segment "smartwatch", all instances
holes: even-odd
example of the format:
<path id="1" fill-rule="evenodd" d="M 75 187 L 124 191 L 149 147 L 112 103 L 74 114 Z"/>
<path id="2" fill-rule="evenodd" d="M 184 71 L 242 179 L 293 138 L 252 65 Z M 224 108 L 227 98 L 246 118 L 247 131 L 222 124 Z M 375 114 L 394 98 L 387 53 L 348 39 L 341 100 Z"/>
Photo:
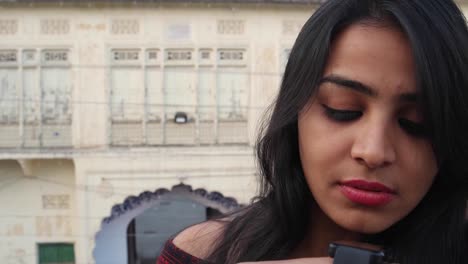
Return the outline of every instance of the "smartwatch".
<path id="1" fill-rule="evenodd" d="M 329 256 L 333 258 L 333 264 L 385 264 L 385 254 L 384 250 L 380 247 L 375 245 L 363 243 L 344 241 L 338 241 L 329 244 L 329 251 L 328 249 Z"/>

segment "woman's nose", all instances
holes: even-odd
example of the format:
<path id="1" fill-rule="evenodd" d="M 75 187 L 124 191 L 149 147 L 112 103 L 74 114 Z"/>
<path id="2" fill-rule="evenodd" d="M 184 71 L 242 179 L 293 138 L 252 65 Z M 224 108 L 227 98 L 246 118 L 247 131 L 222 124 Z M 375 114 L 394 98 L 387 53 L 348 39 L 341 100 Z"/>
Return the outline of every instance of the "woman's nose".
<path id="1" fill-rule="evenodd" d="M 396 158 L 393 139 L 391 134 L 392 130 L 381 124 L 378 123 L 374 124 L 365 125 L 362 130 L 358 131 L 351 150 L 351 157 L 361 164 L 366 166 L 371 169 L 373 169 L 387 166 L 393 163 Z"/>

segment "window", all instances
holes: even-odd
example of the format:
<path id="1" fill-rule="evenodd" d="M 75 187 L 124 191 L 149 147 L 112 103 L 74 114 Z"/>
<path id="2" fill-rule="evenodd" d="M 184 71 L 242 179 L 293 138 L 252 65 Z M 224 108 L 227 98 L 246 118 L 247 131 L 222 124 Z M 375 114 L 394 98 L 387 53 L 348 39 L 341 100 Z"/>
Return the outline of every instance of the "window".
<path id="1" fill-rule="evenodd" d="M 144 117 L 144 109 L 143 105 L 145 93 L 144 93 L 143 76 L 141 70 L 140 50 L 136 49 L 116 49 L 111 51 L 111 61 L 112 65 L 111 70 L 111 132 L 112 134 L 111 143 L 117 145 L 137 145 L 143 143 L 143 129 L 142 124 Z"/>
<path id="2" fill-rule="evenodd" d="M 40 108 L 41 116 L 41 141 L 42 146 L 53 147 L 58 147 L 71 146 L 71 133 L 72 111 L 71 97 L 72 93 L 71 74 L 69 56 L 69 50 L 41 50 L 41 57 L 40 86 L 41 104 Z M 30 91 L 24 93 L 26 94 L 30 92 Z"/>
<path id="3" fill-rule="evenodd" d="M 41 73 L 43 97 L 42 104 L 43 115 L 42 118 L 43 122 L 49 124 L 65 124 L 71 122 L 71 110 L 69 106 L 71 98 L 71 84 L 70 71 L 68 67 L 68 52 L 65 50 L 46 50 L 42 52 L 43 69 Z"/>
<path id="4" fill-rule="evenodd" d="M 6 49 L 0 51 L 0 108 L 2 112 L 0 116 L 0 148 L 23 147 L 71 147 L 71 133 L 72 111 L 71 96 L 72 92 L 69 50 L 65 49 L 28 49 L 22 50 Z"/>
<path id="5" fill-rule="evenodd" d="M 73 244 L 63 243 L 49 243 L 45 244 L 38 244 L 39 258 L 39 264 L 75 264 L 75 257 Z"/>
<path id="6" fill-rule="evenodd" d="M 195 144 L 196 140 L 194 119 L 196 111 L 196 93 L 197 89 L 195 83 L 196 74 L 193 57 L 193 50 L 177 49 L 170 49 L 166 51 L 166 58 L 167 62 L 164 71 L 164 89 L 165 117 L 166 121 L 165 126 L 166 131 L 165 136 L 165 143 L 177 145 L 181 144 L 186 145 Z M 174 121 L 177 112 L 181 112 L 187 115 L 188 122 L 184 124 L 176 124 Z"/>
<path id="7" fill-rule="evenodd" d="M 218 75 L 217 94 L 218 102 L 218 118 L 222 120 L 241 120 L 246 119 L 247 111 L 247 102 L 248 96 L 247 96 L 249 84 L 249 76 L 245 62 L 245 50 L 232 49 L 232 50 L 225 49 L 218 50 L 218 54 L 220 69 Z"/>
<path id="8" fill-rule="evenodd" d="M 0 123 L 5 124 L 17 124 L 19 120 L 17 98 L 18 100 L 19 93 L 17 85 L 18 64 L 17 51 L 15 50 L 4 50 L 0 52 L 0 109 L 2 109 L 0 117 Z"/>
<path id="9" fill-rule="evenodd" d="M 216 109 L 215 88 L 216 74 L 212 67 L 204 67 L 199 69 L 198 76 L 198 102 L 197 106 L 198 112 L 198 118 L 203 121 L 213 121 L 215 118 Z"/>
<path id="10" fill-rule="evenodd" d="M 182 145 L 228 143 L 243 144 L 247 143 L 247 129 L 248 97 L 250 81 L 247 64 L 246 49 L 220 49 L 202 48 L 198 49 L 182 48 L 164 49 L 150 48 L 148 49 L 112 49 L 110 55 L 111 64 L 110 121 L 110 144 L 116 146 L 159 145 Z M 187 122 L 175 122 L 176 113 L 187 117 Z"/>
<path id="11" fill-rule="evenodd" d="M 218 64 L 217 87 L 216 93 L 217 97 L 217 117 L 218 121 L 217 136 L 218 143 L 223 144 L 231 144 L 248 143 L 247 119 L 248 111 L 248 96 L 250 84 L 250 77 L 246 61 L 246 51 L 243 49 L 218 49 Z"/>
<path id="12" fill-rule="evenodd" d="M 113 121 L 141 121 L 143 118 L 143 110 L 141 106 L 143 99 L 143 86 L 139 64 L 140 63 L 138 50 L 115 50 L 113 53 L 113 64 L 111 78 L 112 88 L 111 103 L 111 112 Z"/>
<path id="13" fill-rule="evenodd" d="M 188 112 L 193 113 L 195 104 L 195 86 L 193 82 L 195 77 L 195 70 L 194 65 L 187 65 L 186 62 L 192 61 L 192 50 L 166 50 L 166 58 L 168 62 L 173 62 L 164 69 L 165 80 L 164 89 L 165 93 L 166 113 L 168 113 L 171 119 L 176 112 Z"/>

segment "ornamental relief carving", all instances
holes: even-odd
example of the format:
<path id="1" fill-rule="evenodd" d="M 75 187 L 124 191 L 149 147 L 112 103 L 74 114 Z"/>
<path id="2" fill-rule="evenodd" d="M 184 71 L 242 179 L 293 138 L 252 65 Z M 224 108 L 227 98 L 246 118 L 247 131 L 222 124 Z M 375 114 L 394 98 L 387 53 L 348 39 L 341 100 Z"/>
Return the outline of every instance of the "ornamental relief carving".
<path id="1" fill-rule="evenodd" d="M 3 19 L 5 20 L 0 20 L 0 35 L 15 35 L 18 31 L 18 24 L 17 20 L 9 19 Z"/>
<path id="2" fill-rule="evenodd" d="M 134 35 L 139 34 L 140 30 L 140 26 L 139 22 L 135 19 L 117 19 L 112 21 L 111 26 L 111 33 L 114 35 Z"/>
<path id="3" fill-rule="evenodd" d="M 45 209 L 70 209 L 70 196 L 68 195 L 42 195 L 42 208 Z"/>
<path id="4" fill-rule="evenodd" d="M 40 30 L 41 34 L 46 35 L 64 35 L 69 34 L 70 30 L 70 23 L 68 20 L 62 19 L 44 19 L 40 21 Z"/>
<path id="5" fill-rule="evenodd" d="M 245 21 L 241 20 L 218 20 L 217 23 L 217 30 L 218 34 L 223 35 L 240 35 L 244 34 L 245 28 Z"/>

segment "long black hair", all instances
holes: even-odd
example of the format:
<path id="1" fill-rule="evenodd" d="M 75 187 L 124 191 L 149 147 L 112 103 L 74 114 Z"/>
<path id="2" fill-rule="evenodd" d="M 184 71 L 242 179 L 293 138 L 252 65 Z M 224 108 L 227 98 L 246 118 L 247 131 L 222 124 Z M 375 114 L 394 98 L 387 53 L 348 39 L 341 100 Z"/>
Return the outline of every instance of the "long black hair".
<path id="1" fill-rule="evenodd" d="M 391 249 L 392 261 L 415 264 L 448 263 L 454 264 L 468 263 L 465 221 L 468 187 L 468 32 L 464 16 L 452 0 L 328 0 L 313 14 L 303 27 L 292 49 L 285 71 L 279 93 L 265 127 L 260 134 L 256 149 L 261 177 L 261 186 L 259 195 L 253 203 L 227 222 L 225 229 L 207 260 L 216 263 L 236 263 L 242 261 L 285 259 L 303 239 L 310 219 L 310 205 L 314 202 L 303 173 L 299 158 L 297 122 L 299 113 L 315 93 L 328 58 L 330 46 L 337 34 L 351 24 L 367 22 L 389 24 L 397 27 L 406 34 L 411 46 L 415 62 L 417 84 L 429 136 L 437 159 L 439 171 L 431 188 L 421 202 L 408 216 L 381 233 L 368 236 L 365 241 L 381 244 Z"/>

